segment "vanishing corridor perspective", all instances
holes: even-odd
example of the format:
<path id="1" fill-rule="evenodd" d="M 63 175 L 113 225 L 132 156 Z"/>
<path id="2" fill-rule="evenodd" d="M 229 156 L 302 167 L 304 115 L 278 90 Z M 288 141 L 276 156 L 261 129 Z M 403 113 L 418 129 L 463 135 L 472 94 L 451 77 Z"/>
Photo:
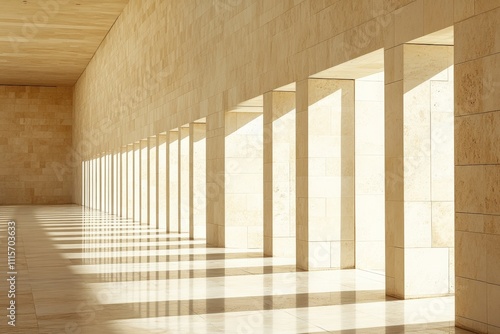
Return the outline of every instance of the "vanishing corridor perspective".
<path id="1" fill-rule="evenodd" d="M 189 0 L 7 1 L 0 3 L 0 277 L 0 333 L 468 333 L 500 333 L 500 115 L 500 2 L 495 0 Z"/>

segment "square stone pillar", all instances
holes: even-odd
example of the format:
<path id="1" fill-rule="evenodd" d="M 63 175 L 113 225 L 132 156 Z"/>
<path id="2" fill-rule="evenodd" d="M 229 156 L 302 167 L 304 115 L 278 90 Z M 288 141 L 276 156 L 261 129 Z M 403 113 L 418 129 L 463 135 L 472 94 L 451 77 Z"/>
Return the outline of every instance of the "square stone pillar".
<path id="1" fill-rule="evenodd" d="M 96 209 L 98 208 L 98 191 L 97 193 L 98 187 L 98 159 L 94 157 L 91 161 L 92 167 L 92 179 L 91 183 L 92 193 L 91 204 L 91 208 Z"/>
<path id="2" fill-rule="evenodd" d="M 225 135 L 225 247 L 234 248 L 263 248 L 263 243 L 263 112 L 256 112 L 236 111 L 238 112 L 226 112 Z"/>
<path id="3" fill-rule="evenodd" d="M 149 157 L 148 161 L 149 165 L 149 178 L 148 182 L 149 188 L 149 215 L 148 219 L 150 227 L 156 228 L 158 227 L 157 214 L 157 192 L 158 188 L 157 179 L 158 172 L 157 147 L 157 136 L 152 136 L 154 137 L 149 137 L 148 142 Z"/>
<path id="4" fill-rule="evenodd" d="M 190 204 L 189 181 L 189 167 L 190 163 L 189 159 L 190 155 L 189 150 L 189 127 L 183 127 L 179 128 L 178 155 L 178 161 L 179 165 L 178 170 L 178 178 L 179 186 L 178 201 L 179 205 L 178 210 L 180 228 L 180 232 L 189 232 L 189 218 Z"/>
<path id="5" fill-rule="evenodd" d="M 108 209 L 107 213 L 114 214 L 114 210 L 113 206 L 114 200 L 114 164 L 113 153 L 112 151 L 108 151 L 107 158 L 108 162 L 107 167 L 107 174 L 108 179 L 107 183 L 108 191 L 108 199 L 107 201 L 108 205 Z"/>
<path id="6" fill-rule="evenodd" d="M 102 152 L 99 158 L 100 170 L 100 179 L 99 179 L 101 192 L 100 197 L 100 211 L 106 212 L 106 167 L 105 154 L 103 153 Z"/>
<path id="7" fill-rule="evenodd" d="M 216 247 L 225 247 L 225 241 L 225 172 L 225 115 L 224 110 L 227 103 L 223 103 L 224 99 L 220 99 L 220 107 L 217 109 L 217 103 L 212 103 L 214 109 L 219 110 L 207 117 L 207 126 L 206 155 L 207 159 L 206 164 L 206 190 L 207 210 L 206 214 L 207 224 L 207 233 L 206 231 L 207 244 Z"/>
<path id="8" fill-rule="evenodd" d="M 128 144 L 127 147 L 127 205 L 127 213 L 126 217 L 129 219 L 134 219 L 134 200 L 135 196 L 134 187 L 134 144 Z"/>
<path id="9" fill-rule="evenodd" d="M 133 217 L 134 222 L 141 222 L 141 170 L 140 165 L 141 167 L 141 161 L 140 156 L 141 146 L 140 142 L 134 143 L 133 160 L 133 190 L 134 194 L 133 201 L 134 202 Z"/>
<path id="10" fill-rule="evenodd" d="M 84 166 L 84 191 L 83 206 L 88 207 L 89 199 L 89 162 L 90 161 L 86 160 L 83 162 Z"/>
<path id="11" fill-rule="evenodd" d="M 275 91 L 264 94 L 264 255 L 269 256 L 295 257 L 296 249 L 295 232 L 296 228 L 295 217 L 295 203 L 296 199 L 295 184 L 296 173 L 295 162 L 296 153 L 295 140 L 296 115 L 295 108 L 295 92 L 283 92 Z"/>
<path id="12" fill-rule="evenodd" d="M 331 268 L 354 268 L 354 262 L 354 80 L 307 79 L 297 83 L 296 97 L 297 117 L 296 122 L 297 182 L 296 195 L 297 199 L 296 206 L 297 241 L 296 246 L 297 266 L 304 270 Z"/>
<path id="13" fill-rule="evenodd" d="M 112 214 L 113 214 L 113 165 L 112 152 L 108 151 L 106 155 L 106 186 L 107 190 L 106 207 L 106 212 Z"/>
<path id="14" fill-rule="evenodd" d="M 168 156 L 167 133 L 162 133 L 157 136 L 157 164 L 158 168 L 157 173 L 157 183 L 158 197 L 157 208 L 158 228 L 163 231 L 167 231 L 168 213 L 169 199 L 168 201 L 169 194 L 169 190 L 167 181 L 168 177 Z"/>
<path id="15" fill-rule="evenodd" d="M 102 185 L 103 179 L 102 156 L 99 156 L 95 159 L 97 159 L 97 164 L 96 169 L 97 173 L 96 178 L 97 185 L 96 190 L 97 198 L 96 209 L 102 211 L 103 209 L 103 205 L 102 201 L 104 194 L 103 183 Z"/>
<path id="16" fill-rule="evenodd" d="M 82 161 L 82 206 L 86 206 L 87 202 L 88 189 L 87 188 L 87 180 L 88 180 L 87 176 L 88 170 L 87 165 L 87 161 L 83 160 L 85 161 Z"/>
<path id="17" fill-rule="evenodd" d="M 92 164 L 92 183 L 91 188 L 92 186 L 92 191 L 91 208 L 96 209 L 98 209 L 98 159 L 95 157 L 91 160 Z"/>
<path id="18" fill-rule="evenodd" d="M 110 185 L 111 185 L 111 163 L 110 154 L 111 153 L 107 152 L 104 155 L 104 186 L 105 192 L 104 207 L 104 211 L 107 213 L 111 213 L 111 193 L 112 189 Z"/>
<path id="19" fill-rule="evenodd" d="M 189 236 L 191 240 L 196 239 L 206 239 L 206 152 L 206 123 L 191 123 L 189 130 L 189 149 L 190 155 L 189 164 L 189 185 L 190 203 L 189 220 Z"/>
<path id="20" fill-rule="evenodd" d="M 109 151 L 108 156 L 108 186 L 109 190 L 108 195 L 108 211 L 109 213 L 114 215 L 115 213 L 114 208 L 115 192 L 114 194 L 115 186 L 115 173 L 114 168 L 115 164 L 114 159 L 114 155 L 113 151 Z"/>
<path id="21" fill-rule="evenodd" d="M 148 145 L 149 139 L 144 139 L 140 141 L 140 198 L 141 203 L 140 208 L 140 222 L 144 225 L 148 225 L 149 221 L 149 149 Z"/>
<path id="22" fill-rule="evenodd" d="M 112 154 L 111 158 L 112 158 L 112 208 L 112 214 L 118 216 L 119 214 L 119 189 L 120 183 L 118 182 L 119 180 L 119 154 L 120 153 L 115 150 Z"/>
<path id="23" fill-rule="evenodd" d="M 168 232 L 176 233 L 180 233 L 179 206 L 179 129 L 168 131 L 169 140 L 168 157 L 168 168 L 169 202 L 169 209 Z"/>
<path id="24" fill-rule="evenodd" d="M 88 188 L 87 207 L 92 208 L 93 208 L 94 190 L 94 163 L 93 159 L 89 159 L 87 162 L 88 170 L 88 174 L 87 172 L 88 178 L 87 186 Z"/>
<path id="25" fill-rule="evenodd" d="M 98 204 L 97 209 L 104 212 L 105 208 L 104 203 L 105 199 L 104 172 L 104 157 L 102 153 L 97 157 L 98 163 L 98 169 L 97 167 L 98 175 L 98 187 L 97 191 L 98 197 Z"/>
<path id="26" fill-rule="evenodd" d="M 106 182 L 105 180 L 106 188 L 106 212 L 112 214 L 112 195 L 113 187 L 112 182 L 113 178 L 112 173 L 112 156 L 111 152 L 107 151 L 105 155 L 106 165 Z"/>
<path id="27" fill-rule="evenodd" d="M 453 178 L 453 46 L 405 44 L 385 51 L 385 115 L 386 225 L 386 293 L 397 298 L 414 298 L 449 294 L 454 291 L 453 278 L 453 215 L 454 209 Z"/>
<path id="28" fill-rule="evenodd" d="M 120 178 L 119 182 L 121 182 L 120 190 L 121 194 L 120 199 L 120 217 L 127 218 L 128 202 L 128 167 L 127 150 L 127 146 L 122 146 L 121 151 L 120 157 L 121 161 L 120 168 Z"/>
<path id="29" fill-rule="evenodd" d="M 105 157 L 103 152 L 99 157 L 99 181 L 100 193 L 99 210 L 105 212 L 106 207 L 105 206 L 106 197 L 105 176 Z"/>

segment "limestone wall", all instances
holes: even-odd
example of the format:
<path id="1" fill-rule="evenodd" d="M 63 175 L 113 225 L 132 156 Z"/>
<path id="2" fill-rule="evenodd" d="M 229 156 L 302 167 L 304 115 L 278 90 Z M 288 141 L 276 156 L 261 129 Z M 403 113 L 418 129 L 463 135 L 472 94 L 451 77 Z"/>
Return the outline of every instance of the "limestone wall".
<path id="1" fill-rule="evenodd" d="M 73 168 L 79 163 L 78 158 L 70 155 L 72 140 L 72 88 L 53 87 L 0 86 L 0 205 L 13 204 L 53 204 L 72 203 L 72 176 Z"/>

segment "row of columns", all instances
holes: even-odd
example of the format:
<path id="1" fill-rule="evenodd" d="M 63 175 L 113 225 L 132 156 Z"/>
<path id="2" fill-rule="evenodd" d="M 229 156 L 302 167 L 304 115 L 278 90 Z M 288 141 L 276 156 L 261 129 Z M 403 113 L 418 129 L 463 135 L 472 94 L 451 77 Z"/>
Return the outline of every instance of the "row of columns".
<path id="1" fill-rule="evenodd" d="M 169 232 L 189 233 L 190 238 L 205 238 L 206 179 L 205 175 L 206 165 L 206 123 L 192 123 L 185 127 L 156 135 L 122 147 L 118 150 L 104 153 L 92 159 L 82 162 L 82 205 L 139 222 L 143 224 Z M 190 203 L 197 204 L 195 209 Z"/>
<path id="2" fill-rule="evenodd" d="M 373 83 L 359 85 L 356 79 L 310 78 L 297 82 L 295 92 L 272 91 L 263 95 L 263 112 L 257 112 L 250 106 L 210 117 L 208 142 L 211 153 L 208 184 L 218 190 L 207 210 L 207 243 L 222 247 L 238 247 L 263 248 L 266 255 L 295 256 L 298 267 L 305 270 L 358 267 L 361 261 L 385 263 L 387 294 L 400 298 L 422 297 L 448 294 L 454 291 L 454 252 L 453 97 L 453 46 L 405 44 L 385 51 L 385 78 L 372 97 L 357 98 L 357 87 L 370 87 Z M 376 130 L 386 140 L 373 145 L 366 133 L 354 133 L 358 123 L 368 114 L 382 127 Z M 374 252 L 358 262 L 360 250 L 369 254 L 372 247 Z M 362 144 L 372 147 L 372 151 L 359 149 Z M 375 178 L 376 184 L 363 184 L 357 177 L 369 183 Z M 378 114 L 372 115 L 370 108 L 377 108 Z M 361 227 L 374 233 L 361 233 Z M 369 124 L 364 126 L 364 131 L 371 131 Z M 358 142 L 355 136 L 366 137 Z"/>
<path id="3" fill-rule="evenodd" d="M 271 91 L 264 94 L 262 106 L 230 111 L 226 105 L 224 113 L 209 115 L 206 125 L 194 123 L 122 147 L 120 151 L 102 155 L 83 163 L 84 205 L 126 217 L 171 232 L 189 232 L 191 238 L 206 237 L 208 244 L 223 247 L 263 249 L 266 256 L 296 257 L 297 267 L 305 270 L 360 267 L 385 271 L 387 294 L 401 298 L 441 295 L 453 292 L 453 48 L 448 46 L 405 44 L 385 51 L 385 75 L 365 80 L 325 78 L 310 78 L 297 82 L 295 91 Z"/>

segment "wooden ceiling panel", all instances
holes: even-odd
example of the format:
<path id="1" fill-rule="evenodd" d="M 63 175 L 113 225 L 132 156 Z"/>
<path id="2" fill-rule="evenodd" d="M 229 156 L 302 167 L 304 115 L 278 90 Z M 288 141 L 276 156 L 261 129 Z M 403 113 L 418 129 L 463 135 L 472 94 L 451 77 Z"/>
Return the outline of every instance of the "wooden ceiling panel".
<path id="1" fill-rule="evenodd" d="M 0 84 L 9 85 L 18 85 L 69 86 L 73 85 L 84 70 L 102 41 L 128 2 L 128 0 L 1 0 L 0 5 Z"/>

